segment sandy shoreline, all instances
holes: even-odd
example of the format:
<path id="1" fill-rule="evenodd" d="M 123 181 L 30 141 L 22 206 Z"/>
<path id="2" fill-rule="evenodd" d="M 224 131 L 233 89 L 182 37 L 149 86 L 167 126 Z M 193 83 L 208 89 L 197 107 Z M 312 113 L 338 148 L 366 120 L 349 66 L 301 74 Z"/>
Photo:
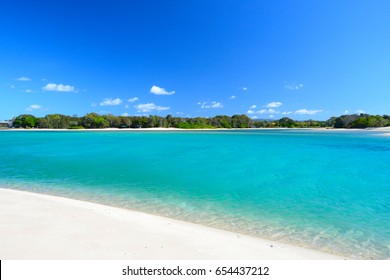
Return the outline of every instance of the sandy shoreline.
<path id="1" fill-rule="evenodd" d="M 130 259 L 269 259 L 277 260 L 310 259 L 318 260 L 331 259 L 343 259 L 343 257 L 328 254 L 316 251 L 220 230 L 199 225 L 133 211 L 65 198 L 0 188 L 0 259 L 115 259 L 119 260 Z"/>

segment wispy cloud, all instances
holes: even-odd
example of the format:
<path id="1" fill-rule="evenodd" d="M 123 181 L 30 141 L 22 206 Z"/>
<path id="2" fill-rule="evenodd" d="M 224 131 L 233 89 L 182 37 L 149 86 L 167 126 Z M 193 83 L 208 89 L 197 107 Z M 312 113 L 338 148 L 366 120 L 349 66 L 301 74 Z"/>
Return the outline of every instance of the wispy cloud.
<path id="1" fill-rule="evenodd" d="M 43 90 L 48 91 L 66 92 L 73 92 L 75 91 L 75 87 L 70 85 L 57 84 L 53 83 L 50 83 L 48 84 L 42 88 Z"/>
<path id="2" fill-rule="evenodd" d="M 31 78 L 23 76 L 23 77 L 16 78 L 15 80 L 20 81 L 31 81 Z"/>
<path id="3" fill-rule="evenodd" d="M 304 109 L 300 109 L 298 110 L 297 110 L 293 113 L 300 115 L 312 115 L 323 112 L 325 110 L 310 110 Z"/>
<path id="4" fill-rule="evenodd" d="M 284 104 L 283 103 L 278 101 L 275 101 L 262 106 L 267 108 L 268 109 L 254 110 L 257 106 L 255 105 L 250 106 L 248 111 L 247 112 L 248 115 L 261 114 L 261 115 L 268 114 L 270 118 L 274 118 L 277 114 L 285 115 L 289 115 L 293 114 L 298 115 L 312 115 L 323 112 L 325 110 L 315 110 L 301 109 L 294 111 L 285 111 L 281 112 L 276 109 L 280 107 Z"/>
<path id="5" fill-rule="evenodd" d="M 239 87 L 240 90 L 247 91 L 249 89 L 246 87 Z"/>
<path id="6" fill-rule="evenodd" d="M 291 90 L 298 90 L 304 87 L 304 84 L 300 83 L 296 83 L 294 82 L 292 83 L 284 82 L 285 85 L 284 86 L 286 89 Z"/>
<path id="7" fill-rule="evenodd" d="M 256 111 L 252 110 L 251 109 L 247 111 L 247 114 L 277 114 L 281 112 L 274 110 L 276 109 L 269 108 L 271 109 L 264 109 Z"/>
<path id="8" fill-rule="evenodd" d="M 169 107 L 165 107 L 156 105 L 153 103 L 148 103 L 144 104 L 140 104 L 134 107 L 136 108 L 138 112 L 147 113 L 153 111 L 159 111 L 168 110 L 171 108 Z"/>
<path id="9" fill-rule="evenodd" d="M 124 117 L 129 116 L 129 114 L 128 113 L 124 113 L 120 115 Z"/>
<path id="10" fill-rule="evenodd" d="M 113 106 L 120 105 L 122 102 L 123 101 L 119 98 L 114 99 L 110 98 L 106 98 L 101 102 L 99 103 L 101 107 L 102 106 Z"/>
<path id="11" fill-rule="evenodd" d="M 266 106 L 265 104 L 265 107 L 270 108 L 277 108 L 283 105 L 281 102 L 275 101 L 270 103 L 269 102 Z"/>
<path id="12" fill-rule="evenodd" d="M 28 111 L 32 111 L 35 110 L 42 109 L 42 106 L 34 104 L 35 105 L 32 105 L 25 109 Z"/>
<path id="13" fill-rule="evenodd" d="M 129 99 L 128 98 L 128 102 L 133 103 L 139 100 L 139 98 L 138 97 L 134 97 Z"/>
<path id="14" fill-rule="evenodd" d="M 255 109 L 258 107 L 255 105 L 250 106 L 248 112 L 247 110 L 247 114 L 277 114 L 281 113 L 273 108 L 277 108 L 283 105 L 281 102 L 275 101 L 262 106 L 267 108 L 269 109 L 263 109 L 255 111 L 254 109 Z"/>
<path id="15" fill-rule="evenodd" d="M 207 102 L 198 102 L 197 104 L 201 106 L 202 109 L 215 108 L 223 108 L 223 104 L 219 103 L 221 102 L 212 101 L 211 103 Z"/>
<path id="16" fill-rule="evenodd" d="M 230 96 L 229 99 L 232 99 L 230 100 L 235 99 L 237 98 L 237 97 L 233 95 L 234 96 Z"/>
<path id="17" fill-rule="evenodd" d="M 171 91 L 169 92 L 167 91 L 163 88 L 153 85 L 150 90 L 150 93 L 152 93 L 156 95 L 171 95 L 175 94 L 175 91 Z"/>

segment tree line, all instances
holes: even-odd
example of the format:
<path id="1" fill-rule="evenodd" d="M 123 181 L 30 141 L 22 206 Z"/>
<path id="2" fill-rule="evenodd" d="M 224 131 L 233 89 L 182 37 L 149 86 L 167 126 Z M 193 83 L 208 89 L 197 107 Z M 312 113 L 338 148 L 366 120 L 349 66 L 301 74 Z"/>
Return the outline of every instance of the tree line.
<path id="1" fill-rule="evenodd" d="M 390 116 L 385 114 L 384 116 L 363 114 L 343 115 L 339 117 L 332 117 L 328 120 L 324 121 L 313 120 L 297 121 L 287 117 L 284 117 L 278 120 L 254 120 L 243 114 L 230 116 L 220 115 L 208 118 L 202 117 L 189 118 L 175 117 L 169 114 L 165 117 L 152 115 L 148 116 L 115 116 L 110 114 L 104 115 L 100 115 L 96 113 L 90 113 L 80 117 L 76 115 L 71 116 L 59 114 L 50 114 L 43 117 L 38 117 L 28 114 L 19 115 L 12 120 L 12 126 L 16 128 L 38 128 L 61 129 L 82 129 L 105 128 L 154 128 L 158 127 L 171 128 L 193 129 L 216 128 L 275 128 L 281 127 L 290 128 L 314 128 L 323 127 L 346 128 L 356 128 L 379 127 L 390 126 Z"/>

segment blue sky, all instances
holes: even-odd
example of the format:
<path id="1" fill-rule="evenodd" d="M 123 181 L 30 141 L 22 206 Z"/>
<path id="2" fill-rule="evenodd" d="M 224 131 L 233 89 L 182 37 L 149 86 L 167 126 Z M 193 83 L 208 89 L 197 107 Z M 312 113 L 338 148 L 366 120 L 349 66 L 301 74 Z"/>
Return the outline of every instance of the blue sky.
<path id="1" fill-rule="evenodd" d="M 171 115 L 185 117 L 245 114 L 255 119 L 277 119 L 287 116 L 297 120 L 312 119 L 323 120 L 346 113 L 365 112 L 372 114 L 390 114 L 390 0 L 357 1 L 335 0 L 319 1 L 245 0 L 127 1 L 123 0 L 99 1 L 73 0 L 41 1 L 1 0 L 0 5 L 0 119 L 8 119 L 21 114 L 29 113 L 39 116 L 55 113 L 81 116 L 89 112 L 119 115 Z"/>

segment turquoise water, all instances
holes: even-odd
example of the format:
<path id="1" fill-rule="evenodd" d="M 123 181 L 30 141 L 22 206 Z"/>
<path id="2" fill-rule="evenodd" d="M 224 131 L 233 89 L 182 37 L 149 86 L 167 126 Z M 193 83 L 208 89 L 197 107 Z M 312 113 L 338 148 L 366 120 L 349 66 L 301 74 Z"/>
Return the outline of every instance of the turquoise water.
<path id="1" fill-rule="evenodd" d="M 280 241 L 354 258 L 373 259 L 390 259 L 390 137 L 367 131 L 253 130 L 229 130 L 225 131 L 179 131 L 170 132 L 118 131 L 110 132 L 74 131 L 64 132 L 6 131 L 0 132 L 0 186 L 4 187 L 58 195 L 128 208 Z"/>

